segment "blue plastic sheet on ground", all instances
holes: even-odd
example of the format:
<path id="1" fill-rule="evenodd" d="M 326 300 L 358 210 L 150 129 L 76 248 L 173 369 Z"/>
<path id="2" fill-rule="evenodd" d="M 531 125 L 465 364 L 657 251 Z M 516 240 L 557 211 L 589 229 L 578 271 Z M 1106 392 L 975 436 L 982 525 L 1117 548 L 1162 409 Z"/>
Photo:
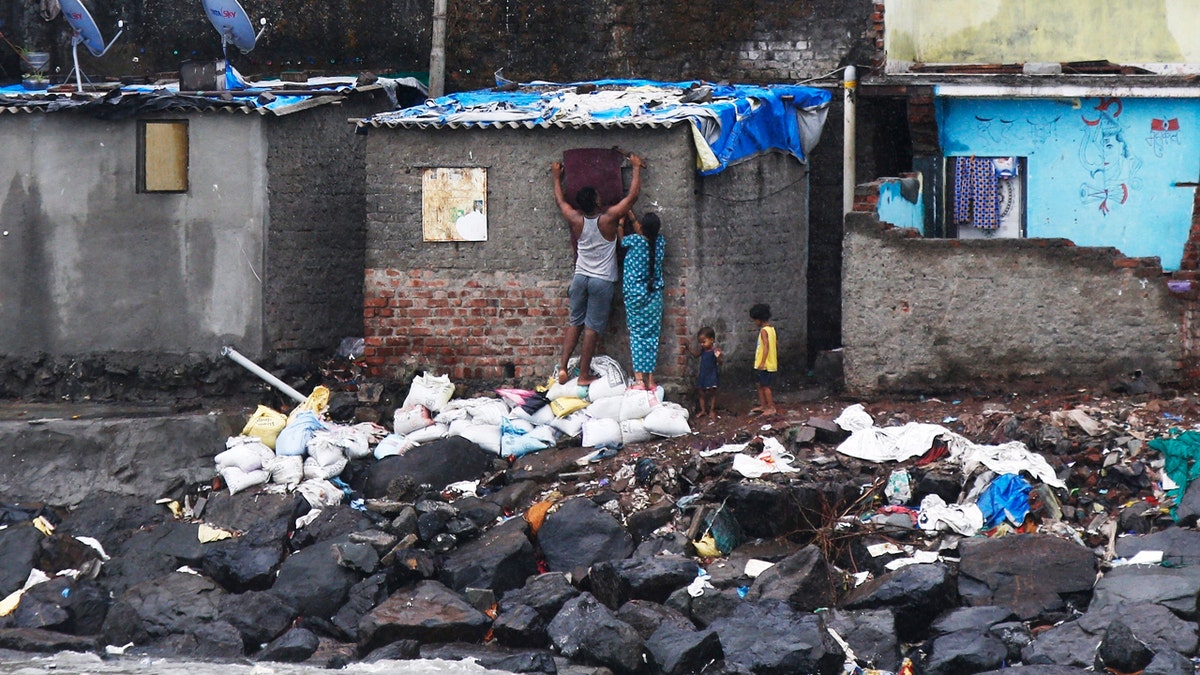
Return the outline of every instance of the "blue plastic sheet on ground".
<path id="1" fill-rule="evenodd" d="M 1022 525 L 1030 509 L 1029 503 L 1030 483 L 1018 474 L 1001 474 L 992 481 L 979 497 L 977 504 L 984 517 L 984 528 L 996 527 L 1006 519 L 1017 527 Z"/>

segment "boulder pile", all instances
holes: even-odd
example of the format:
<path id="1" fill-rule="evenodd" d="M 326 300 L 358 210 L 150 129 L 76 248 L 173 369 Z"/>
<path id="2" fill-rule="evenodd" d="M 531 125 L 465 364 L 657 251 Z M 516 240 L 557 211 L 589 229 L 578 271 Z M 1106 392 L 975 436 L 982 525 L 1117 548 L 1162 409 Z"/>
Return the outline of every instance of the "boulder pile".
<path id="1" fill-rule="evenodd" d="M 332 422 L 324 405 L 308 406 L 308 436 L 291 430 L 306 410 L 284 422 L 252 418 L 246 427 L 276 427 L 274 441 L 235 439 L 217 455 L 213 484 L 185 487 L 161 500 L 112 496 L 92 498 L 70 512 L 49 505 L 0 503 L 0 649 L 144 654 L 341 666 L 358 661 L 425 658 L 474 659 L 488 668 L 526 673 L 919 673 L 961 675 L 1009 670 L 1029 675 L 1095 672 L 1191 674 L 1200 648 L 1200 533 L 1194 529 L 1200 490 L 1187 480 L 1190 433 L 1179 429 L 1197 415 L 1194 399 L 1143 396 L 1117 400 L 1080 398 L 1050 410 L 1004 401 L 956 413 L 943 403 L 929 422 L 849 404 L 822 416 L 791 411 L 710 431 L 586 444 L 579 437 L 548 435 L 545 448 L 510 454 L 485 442 L 480 429 L 407 442 L 395 425 L 414 422 L 410 405 L 393 410 L 391 427 L 350 419 Z M 511 392 L 474 405 L 503 404 L 502 418 L 521 406 Z M 419 429 L 448 411 L 471 409 L 447 401 Z M 281 451 L 299 433 L 303 454 Z"/>

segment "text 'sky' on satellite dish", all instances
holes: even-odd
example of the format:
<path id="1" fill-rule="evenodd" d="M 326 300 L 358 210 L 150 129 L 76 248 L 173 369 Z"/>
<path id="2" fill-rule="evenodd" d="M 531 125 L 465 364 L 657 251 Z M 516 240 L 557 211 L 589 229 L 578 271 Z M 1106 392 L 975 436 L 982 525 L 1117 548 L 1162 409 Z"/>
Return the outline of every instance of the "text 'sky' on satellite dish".
<path id="1" fill-rule="evenodd" d="M 257 39 L 266 31 L 266 19 L 261 20 L 262 29 L 256 34 L 247 14 L 238 0 L 202 0 L 206 15 L 214 27 L 222 37 L 222 49 L 225 50 L 227 44 L 234 44 L 243 54 L 251 51 L 255 46 Z"/>
<path id="2" fill-rule="evenodd" d="M 103 56 L 120 35 L 120 33 L 110 42 L 106 44 L 95 21 L 86 7 L 81 0 L 59 0 L 63 16 L 73 28 L 74 34 L 72 40 L 74 44 L 82 43 L 95 57 Z"/>

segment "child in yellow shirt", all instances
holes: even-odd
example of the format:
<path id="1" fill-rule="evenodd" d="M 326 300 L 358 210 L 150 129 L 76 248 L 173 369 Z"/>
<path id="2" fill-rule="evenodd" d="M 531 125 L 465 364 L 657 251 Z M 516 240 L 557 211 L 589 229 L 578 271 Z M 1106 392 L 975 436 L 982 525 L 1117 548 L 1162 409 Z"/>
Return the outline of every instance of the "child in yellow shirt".
<path id="1" fill-rule="evenodd" d="M 777 341 L 775 327 L 770 324 L 771 312 L 769 305 L 760 303 L 753 306 L 748 314 L 758 328 L 754 370 L 759 403 L 758 407 L 751 409 L 751 415 L 772 415 L 776 413 L 771 387 L 778 368 L 777 361 Z"/>

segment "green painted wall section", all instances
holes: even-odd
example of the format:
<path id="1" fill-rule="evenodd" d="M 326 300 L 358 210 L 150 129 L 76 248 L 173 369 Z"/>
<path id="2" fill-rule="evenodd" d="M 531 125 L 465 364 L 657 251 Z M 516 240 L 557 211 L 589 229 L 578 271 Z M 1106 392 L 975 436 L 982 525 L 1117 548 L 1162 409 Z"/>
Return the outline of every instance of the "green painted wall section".
<path id="1" fill-rule="evenodd" d="M 885 44 L 889 62 L 980 64 L 1106 60 L 1122 64 L 1200 64 L 1200 0 L 1052 0 L 887 0 L 885 8 Z"/>

